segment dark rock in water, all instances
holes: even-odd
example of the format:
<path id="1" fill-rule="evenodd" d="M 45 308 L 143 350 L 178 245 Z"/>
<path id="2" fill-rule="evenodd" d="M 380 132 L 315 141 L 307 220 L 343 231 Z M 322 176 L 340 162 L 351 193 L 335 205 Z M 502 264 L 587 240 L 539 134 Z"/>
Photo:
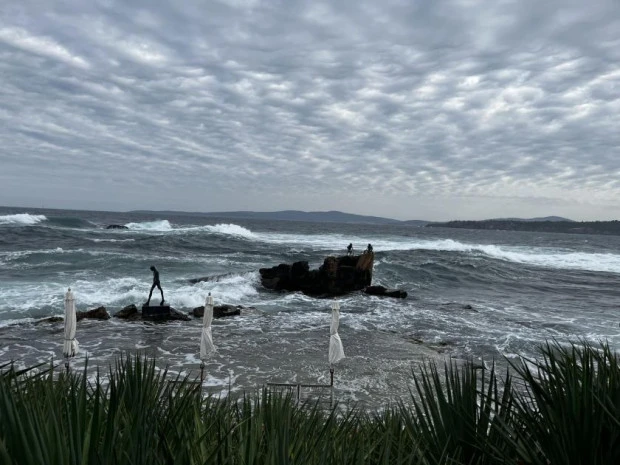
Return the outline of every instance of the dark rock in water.
<path id="1" fill-rule="evenodd" d="M 282 291 L 300 291 L 307 295 L 314 296 L 323 296 L 327 297 L 341 295 L 354 291 L 361 290 L 370 285 L 372 280 L 372 272 L 374 261 L 374 253 L 370 252 L 355 256 L 326 257 L 323 264 L 318 270 L 310 270 L 307 261 L 299 261 L 292 264 L 282 264 L 269 268 L 260 268 L 261 284 L 268 289 Z"/>
<path id="2" fill-rule="evenodd" d="M 125 319 L 128 319 L 132 317 L 138 313 L 138 310 L 135 304 L 132 304 L 125 307 L 114 315 L 114 317 Z"/>
<path id="3" fill-rule="evenodd" d="M 236 275 L 233 273 L 225 273 L 227 274 L 222 274 L 218 275 L 195 278 L 190 279 L 189 281 L 191 284 L 195 284 L 199 282 L 219 281 L 220 279 Z"/>
<path id="4" fill-rule="evenodd" d="M 170 313 L 169 320 L 174 321 L 190 321 L 191 319 L 189 315 L 183 312 L 177 310 L 173 308 L 170 308 Z"/>
<path id="5" fill-rule="evenodd" d="M 43 318 L 34 322 L 34 324 L 51 323 L 55 323 L 64 321 L 64 319 L 63 317 L 53 316 L 54 317 L 49 317 Z"/>
<path id="6" fill-rule="evenodd" d="M 95 319 L 106 320 L 111 318 L 109 314 L 104 306 L 97 307 L 98 308 L 82 312 L 83 311 L 76 311 L 76 320 L 79 321 L 83 319 Z"/>
<path id="7" fill-rule="evenodd" d="M 171 310 L 169 305 L 152 306 L 145 304 L 142 307 L 141 315 L 143 319 L 162 320 L 168 319 L 171 315 Z"/>
<path id="8" fill-rule="evenodd" d="M 124 225 L 115 224 L 111 224 L 107 226 L 106 229 L 128 229 L 128 227 Z"/>
<path id="9" fill-rule="evenodd" d="M 113 316 L 124 319 L 128 321 L 148 321 L 152 320 L 161 321 L 190 321 L 191 319 L 188 315 L 173 308 L 168 306 L 164 306 L 167 310 L 165 315 L 152 318 L 148 316 L 144 317 L 142 313 L 138 309 L 134 303 L 125 307 Z M 161 308 L 159 307 L 151 307 L 154 308 Z"/>
<path id="10" fill-rule="evenodd" d="M 240 315 L 242 310 L 246 310 L 246 307 L 240 306 L 235 306 L 226 304 L 224 305 L 214 306 L 213 314 L 214 318 L 221 318 L 231 316 L 235 316 Z M 204 306 L 200 306 L 193 309 L 191 313 L 196 317 L 204 317 Z"/>
<path id="11" fill-rule="evenodd" d="M 473 309 L 472 305 L 468 304 L 465 305 L 464 304 L 462 308 L 466 310 L 473 310 Z"/>
<path id="12" fill-rule="evenodd" d="M 364 293 L 371 295 L 380 296 L 399 298 L 407 298 L 407 292 L 402 290 L 394 289 L 388 289 L 383 286 L 376 285 L 374 286 L 369 286 L 365 288 Z"/>

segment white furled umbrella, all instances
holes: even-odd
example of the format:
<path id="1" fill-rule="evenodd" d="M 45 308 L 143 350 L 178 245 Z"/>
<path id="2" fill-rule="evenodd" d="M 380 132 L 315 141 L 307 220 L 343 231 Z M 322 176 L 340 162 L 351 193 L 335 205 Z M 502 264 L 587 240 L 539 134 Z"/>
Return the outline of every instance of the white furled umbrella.
<path id="1" fill-rule="evenodd" d="M 200 346 L 201 370 L 201 383 L 204 379 L 204 369 L 206 361 L 212 353 L 216 351 L 212 338 L 212 331 L 211 326 L 213 318 L 213 306 L 214 308 L 213 298 L 210 293 L 209 293 L 206 299 L 204 308 L 203 323 Z"/>
<path id="2" fill-rule="evenodd" d="M 339 321 L 339 311 L 340 307 L 338 301 L 334 300 L 332 307 L 332 315 L 330 329 L 330 338 L 328 358 L 330 365 L 331 385 L 333 385 L 334 364 L 346 357 L 345 356 L 342 342 L 338 333 Z"/>
<path id="3" fill-rule="evenodd" d="M 76 328 L 76 315 L 74 295 L 69 288 L 65 296 L 64 305 L 65 303 L 65 314 L 64 321 L 65 325 L 64 334 L 63 355 L 67 358 L 66 363 L 67 371 L 69 368 L 69 358 L 75 356 L 78 352 L 79 345 L 77 339 L 75 338 Z"/>

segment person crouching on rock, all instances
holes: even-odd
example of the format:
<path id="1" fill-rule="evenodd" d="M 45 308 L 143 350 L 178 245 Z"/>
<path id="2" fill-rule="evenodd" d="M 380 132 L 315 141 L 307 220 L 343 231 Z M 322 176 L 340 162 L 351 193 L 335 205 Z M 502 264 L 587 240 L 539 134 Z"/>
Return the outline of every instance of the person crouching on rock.
<path id="1" fill-rule="evenodd" d="M 160 305 L 160 306 L 164 304 L 164 295 L 163 290 L 160 283 L 159 273 L 157 269 L 153 266 L 151 266 L 150 269 L 153 273 L 153 283 L 151 287 L 148 299 L 146 305 L 149 306 L 152 293 L 156 286 L 159 290 L 160 290 L 162 299 Z"/>

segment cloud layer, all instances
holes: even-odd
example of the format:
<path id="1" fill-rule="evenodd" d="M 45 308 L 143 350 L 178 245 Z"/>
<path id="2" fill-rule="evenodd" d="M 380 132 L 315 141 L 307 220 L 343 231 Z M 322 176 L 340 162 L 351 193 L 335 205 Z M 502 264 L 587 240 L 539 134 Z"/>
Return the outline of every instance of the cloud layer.
<path id="1" fill-rule="evenodd" d="M 333 209 L 405 219 L 421 218 L 433 220 L 558 214 L 578 219 L 620 218 L 620 7 L 614 0 L 482 1 L 469 0 L 369 1 L 230 0 L 181 2 L 106 0 L 94 2 L 21 0 L 0 8 L 0 204 L 12 205 L 124 210 L 140 208 L 200 211 L 306 209 Z"/>

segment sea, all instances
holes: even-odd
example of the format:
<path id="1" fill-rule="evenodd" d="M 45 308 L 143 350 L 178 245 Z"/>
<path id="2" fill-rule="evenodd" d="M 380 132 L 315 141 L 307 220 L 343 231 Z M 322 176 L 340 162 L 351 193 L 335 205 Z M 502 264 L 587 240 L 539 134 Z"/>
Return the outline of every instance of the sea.
<path id="1" fill-rule="evenodd" d="M 204 391 L 224 396 L 257 390 L 269 383 L 326 384 L 330 381 L 328 354 L 332 299 L 312 298 L 296 292 L 274 292 L 261 287 L 259 269 L 302 260 L 317 269 L 328 255 L 344 255 L 350 242 L 359 253 L 371 242 L 375 253 L 373 284 L 407 291 L 407 299 L 368 296 L 358 291 L 338 298 L 340 313 L 339 332 L 346 357 L 335 365 L 333 395 L 339 402 L 376 407 L 410 396 L 414 376 L 423 364 L 467 360 L 506 367 L 522 358 L 535 358 L 546 341 L 607 343 L 616 350 L 620 348 L 620 237 L 610 236 L 430 228 L 401 225 L 323 223 L 220 218 L 195 215 L 80 211 L 0 207 L 0 363 L 12 361 L 21 368 L 41 363 L 62 365 L 63 322 L 47 322 L 45 318 L 64 315 L 64 294 L 71 287 L 78 312 L 104 306 L 112 316 L 130 303 L 139 307 L 146 301 L 152 280 L 151 265 L 157 266 L 167 303 L 183 313 L 202 305 L 210 292 L 216 304 L 243 305 L 241 315 L 213 320 L 212 334 L 217 351 L 204 365 Z M 197 379 L 201 374 L 199 351 L 202 319 L 164 323 L 128 322 L 114 317 L 106 321 L 83 320 L 76 324 L 80 353 L 70 360 L 70 370 L 105 371 L 127 353 L 148 355 L 171 374 Z M 105 229 L 110 224 L 124 225 L 128 229 Z M 192 278 L 209 278 L 192 285 Z M 157 289 L 152 299 L 159 301 Z"/>

